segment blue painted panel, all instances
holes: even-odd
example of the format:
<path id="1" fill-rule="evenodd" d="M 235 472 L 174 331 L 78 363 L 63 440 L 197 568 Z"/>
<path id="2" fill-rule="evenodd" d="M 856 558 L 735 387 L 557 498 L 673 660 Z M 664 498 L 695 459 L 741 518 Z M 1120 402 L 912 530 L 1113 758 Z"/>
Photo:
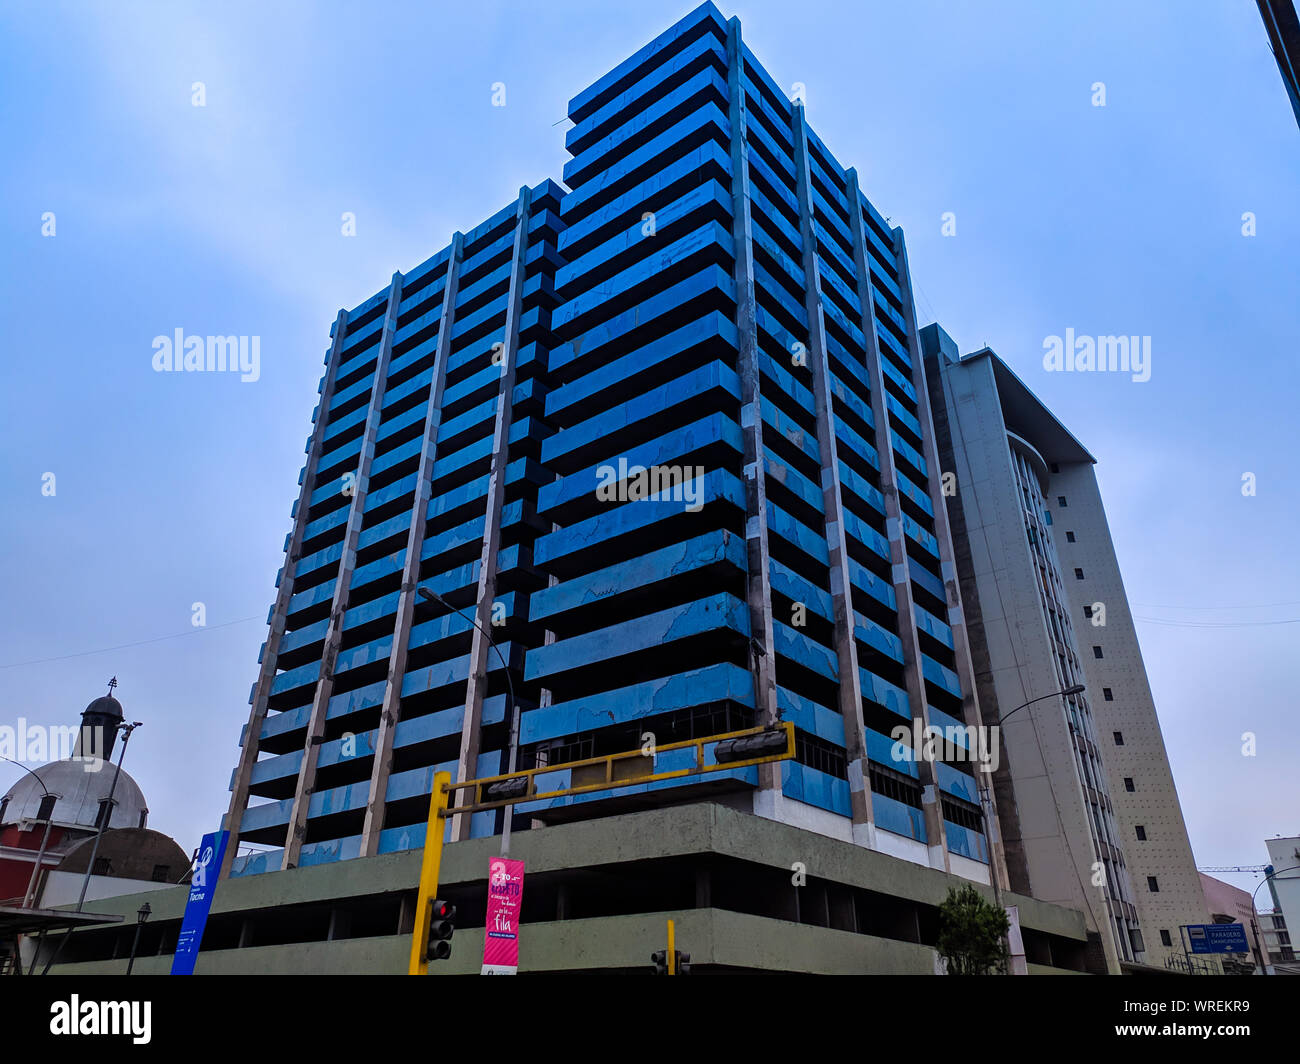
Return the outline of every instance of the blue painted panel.
<path id="1" fill-rule="evenodd" d="M 989 863 L 987 843 L 983 835 L 945 820 L 944 827 L 949 852 L 987 864 Z"/>
<path id="2" fill-rule="evenodd" d="M 781 719 L 793 722 L 798 729 L 845 748 L 845 739 L 843 719 L 839 713 L 777 684 L 777 703 Z"/>
<path id="3" fill-rule="evenodd" d="M 887 736 L 868 727 L 864 731 L 865 743 L 869 760 L 919 780 L 919 769 L 910 747 L 906 742 L 901 744 L 891 736 Z"/>
<path id="4" fill-rule="evenodd" d="M 604 600 L 720 562 L 727 562 L 743 573 L 747 570 L 746 551 L 743 538 L 725 530 L 707 533 L 684 542 L 670 545 L 618 564 L 567 580 L 531 595 L 529 615 L 532 621 L 541 621 L 561 615 L 575 608 Z"/>
<path id="5" fill-rule="evenodd" d="M 526 744 L 654 716 L 667 712 L 728 700 L 753 707 L 753 679 L 747 672 L 733 665 L 722 663 L 684 672 L 591 696 L 528 711 L 521 715 L 520 742 Z"/>
<path id="6" fill-rule="evenodd" d="M 847 781 L 794 761 L 781 762 L 782 790 L 786 797 L 847 817 L 851 815 L 849 786 Z"/>
<path id="7" fill-rule="evenodd" d="M 683 502 L 636 501 L 605 511 L 593 517 L 541 537 L 535 541 L 533 550 L 535 563 L 542 567 L 611 538 L 652 525 L 682 512 Z M 705 475 L 703 498 L 705 507 L 717 501 L 726 501 L 743 510 L 744 504 L 744 488 L 736 477 L 723 470 L 713 470 Z"/>
<path id="8" fill-rule="evenodd" d="M 923 842 L 928 840 L 922 811 L 877 793 L 872 793 L 873 816 L 877 829 L 887 831 Z"/>
<path id="9" fill-rule="evenodd" d="M 525 678 L 531 681 L 650 648 L 661 646 L 721 629 L 729 629 L 743 636 L 750 635 L 748 607 L 729 594 L 721 593 L 702 599 L 533 649 L 528 654 L 525 666 Z"/>

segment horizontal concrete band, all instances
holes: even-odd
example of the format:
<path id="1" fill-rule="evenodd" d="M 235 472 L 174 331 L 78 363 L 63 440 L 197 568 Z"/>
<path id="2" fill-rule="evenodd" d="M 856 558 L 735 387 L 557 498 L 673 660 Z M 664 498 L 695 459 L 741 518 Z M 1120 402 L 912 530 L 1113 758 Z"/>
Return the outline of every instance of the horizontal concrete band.
<path id="1" fill-rule="evenodd" d="M 521 833 L 512 840 L 512 855 L 523 859 L 530 875 L 696 855 L 719 855 L 784 870 L 801 861 L 810 877 L 937 907 L 960 880 L 941 871 L 710 802 L 554 826 Z M 924 945 L 703 907 L 664 914 L 640 914 L 524 925 L 525 970 L 553 970 L 634 965 L 646 942 L 659 943 L 667 915 L 678 921 L 678 935 L 696 963 L 797 971 L 933 973 L 933 951 Z M 422 852 L 409 851 L 223 881 L 213 902 L 213 915 L 264 912 L 269 909 L 416 890 Z M 201 955 L 198 969 L 214 974 L 292 971 L 401 972 L 410 938 L 400 935 L 215 951 Z M 1018 906 L 1022 928 L 1082 943 L 1087 938 L 1081 913 L 1004 891 L 1003 904 Z M 485 883 L 489 858 L 498 851 L 497 839 L 483 838 L 452 844 L 444 849 L 441 886 L 451 888 Z M 181 886 L 94 902 L 95 911 L 130 916 L 148 899 L 155 923 L 182 918 L 189 888 Z M 476 970 L 483 930 L 465 929 L 457 933 L 455 960 L 445 971 Z M 89 974 L 118 970 L 121 960 L 59 965 L 52 971 Z M 137 960 L 140 973 L 170 968 L 169 955 Z"/>

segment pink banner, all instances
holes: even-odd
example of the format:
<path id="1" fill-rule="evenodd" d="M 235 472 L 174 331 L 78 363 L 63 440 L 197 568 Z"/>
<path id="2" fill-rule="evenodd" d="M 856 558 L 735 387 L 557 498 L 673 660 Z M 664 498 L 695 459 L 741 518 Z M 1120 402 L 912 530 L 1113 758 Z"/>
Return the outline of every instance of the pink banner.
<path id="1" fill-rule="evenodd" d="M 482 974 L 516 974 L 518 963 L 518 932 L 524 873 L 524 861 L 500 857 L 492 857 L 489 863 L 489 885 Z"/>

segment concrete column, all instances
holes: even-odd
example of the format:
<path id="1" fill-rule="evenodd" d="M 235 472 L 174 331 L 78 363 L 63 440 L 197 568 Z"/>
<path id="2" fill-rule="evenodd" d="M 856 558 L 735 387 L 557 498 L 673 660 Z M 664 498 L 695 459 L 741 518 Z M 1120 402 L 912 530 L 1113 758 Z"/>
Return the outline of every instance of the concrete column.
<path id="1" fill-rule="evenodd" d="M 395 629 L 378 732 L 375 740 L 369 796 L 362 833 L 361 856 L 375 856 L 378 852 L 380 835 L 384 827 L 387 782 L 391 772 L 394 731 L 400 719 L 400 701 L 416 604 L 421 560 L 431 488 L 431 476 L 436 457 L 441 411 L 463 246 L 463 235 L 457 231 L 453 238 L 447 270 L 432 377 L 427 403 L 423 439 L 395 624 Z"/>
<path id="2" fill-rule="evenodd" d="M 525 185 L 519 193 L 510 285 L 507 301 L 501 381 L 498 395 L 476 604 L 476 625 L 472 631 L 468 681 L 456 781 L 477 777 L 477 762 L 481 747 L 481 715 L 488 684 L 489 654 L 496 656 L 484 632 L 490 625 L 497 584 L 497 558 L 500 542 L 516 364 L 529 234 L 531 190 Z M 452 841 L 461 841 L 470 838 L 471 816 L 462 814 L 453 817 Z M 506 726 L 510 727 L 513 714 L 520 711 L 517 704 L 507 707 Z"/>
<path id="3" fill-rule="evenodd" d="M 327 707 L 333 692 L 333 670 L 341 638 L 343 617 L 348 605 L 351 579 L 355 566 L 357 544 L 362 525 L 370 471 L 381 416 L 387 371 L 401 298 L 402 274 L 395 273 L 391 283 L 374 375 L 374 380 L 358 463 L 357 477 L 344 536 L 342 553 L 331 606 L 330 619 L 324 644 L 321 668 L 306 734 L 303 760 L 299 772 L 282 861 L 282 869 L 296 867 L 306 833 L 310 800 L 315 787 L 315 777 L 320 743 L 324 735 Z"/>
<path id="4" fill-rule="evenodd" d="M 948 609 L 947 621 L 952 632 L 956 667 L 963 694 L 962 706 L 965 722 L 983 729 L 984 725 L 977 695 L 968 634 L 965 623 L 946 502 L 942 492 L 942 477 L 928 387 L 915 319 L 915 308 L 904 236 L 901 227 L 894 227 L 893 234 L 912 371 L 912 383 L 917 396 L 918 418 L 922 428 L 923 455 L 930 471 L 927 479 L 929 494 L 934 513 L 935 535 L 939 545 L 942 578 L 945 586 Z M 1008 880 L 990 777 L 986 776 L 983 782 L 988 784 L 988 799 L 991 812 L 989 829 L 990 874 L 995 886 L 1007 889 Z"/>
<path id="5" fill-rule="evenodd" d="M 331 908 L 327 934 L 327 942 L 348 937 L 351 929 L 352 918 L 350 913 L 340 908 Z"/>
<path id="6" fill-rule="evenodd" d="M 905 681 L 912 718 L 921 722 L 922 730 L 930 724 L 921 664 L 921 658 L 897 481 L 877 329 L 861 197 L 856 170 L 848 169 L 847 175 L 858 294 L 862 310 L 861 328 L 867 340 L 867 370 L 880 471 L 881 490 L 884 497 L 892 570 L 891 581 L 895 592 L 898 617 L 898 633 L 903 645 Z M 930 865 L 949 871 L 948 853 L 934 766 L 928 761 L 918 762 Z M 900 263 L 900 277 L 907 267 Z"/>
<path id="7" fill-rule="evenodd" d="M 219 877 L 228 878 L 231 864 L 238 851 L 241 822 L 248 802 L 252 768 L 258 760 L 260 733 L 266 717 L 270 690 L 276 674 L 279 648 L 284 634 L 289 603 L 293 594 L 294 576 L 300 556 L 310 499 L 314 486 L 312 477 L 322 453 L 329 405 L 332 399 L 349 317 L 345 310 L 340 310 L 334 327 L 332 344 L 326 356 L 326 372 L 315 424 L 308 446 L 306 467 L 296 508 L 293 529 L 290 536 L 258 679 L 253 692 L 252 707 L 238 765 L 234 777 L 226 823 L 230 834 Z"/>
<path id="8" fill-rule="evenodd" d="M 753 263 L 751 213 L 747 146 L 745 142 L 746 108 L 742 83 L 743 56 L 739 18 L 729 19 L 727 39 L 730 139 L 732 170 L 733 232 L 739 344 L 738 367 L 742 389 L 741 425 L 744 441 L 744 478 L 746 490 L 746 541 L 748 565 L 747 597 L 751 628 L 749 662 L 755 685 L 755 705 L 759 724 L 770 725 L 778 720 L 776 692 L 763 439 Z M 771 816 L 779 805 L 781 786 L 779 763 L 758 765 L 760 793 L 755 795 L 756 811 Z"/>
<path id="9" fill-rule="evenodd" d="M 837 442 L 834 424 L 817 241 L 813 224 L 813 199 L 804 107 L 796 102 L 791 109 L 805 286 L 805 307 L 809 323 L 809 350 L 821 467 L 821 483 L 834 620 L 834 645 L 839 669 L 838 708 L 844 725 L 853 839 L 860 845 L 874 847 L 874 831 L 865 740 L 865 729 L 846 540 L 844 528 Z"/>
<path id="10" fill-rule="evenodd" d="M 708 867 L 697 867 L 695 875 L 695 906 L 699 909 L 710 908 L 712 904 L 711 897 L 712 878 L 711 871 Z"/>

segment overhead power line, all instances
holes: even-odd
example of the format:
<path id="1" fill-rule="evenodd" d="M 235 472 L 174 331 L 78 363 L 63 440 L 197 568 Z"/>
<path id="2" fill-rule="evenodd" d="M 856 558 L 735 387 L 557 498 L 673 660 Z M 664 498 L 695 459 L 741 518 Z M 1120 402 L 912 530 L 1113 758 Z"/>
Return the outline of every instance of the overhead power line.
<path id="1" fill-rule="evenodd" d="M 0 669 L 6 669 L 65 660 L 132 648 L 203 632 L 225 628 L 261 619 L 260 615 L 215 625 L 195 627 L 185 631 L 119 645 L 52 657 L 0 665 Z"/>
<path id="2" fill-rule="evenodd" d="M 1275 626 L 1296 623 L 1300 623 L 1300 618 L 1285 619 L 1268 621 L 1217 622 L 1209 621 L 1194 621 L 1146 617 L 1139 616 L 1134 619 L 1140 622 L 1164 626 L 1213 629 L 1254 627 L 1259 626 Z"/>
<path id="3" fill-rule="evenodd" d="M 1253 609 L 1266 609 L 1300 605 L 1300 600 L 1267 604 L 1213 605 L 1161 605 L 1134 603 L 1135 608 L 1179 610 L 1213 611 L 1220 610 Z"/>

